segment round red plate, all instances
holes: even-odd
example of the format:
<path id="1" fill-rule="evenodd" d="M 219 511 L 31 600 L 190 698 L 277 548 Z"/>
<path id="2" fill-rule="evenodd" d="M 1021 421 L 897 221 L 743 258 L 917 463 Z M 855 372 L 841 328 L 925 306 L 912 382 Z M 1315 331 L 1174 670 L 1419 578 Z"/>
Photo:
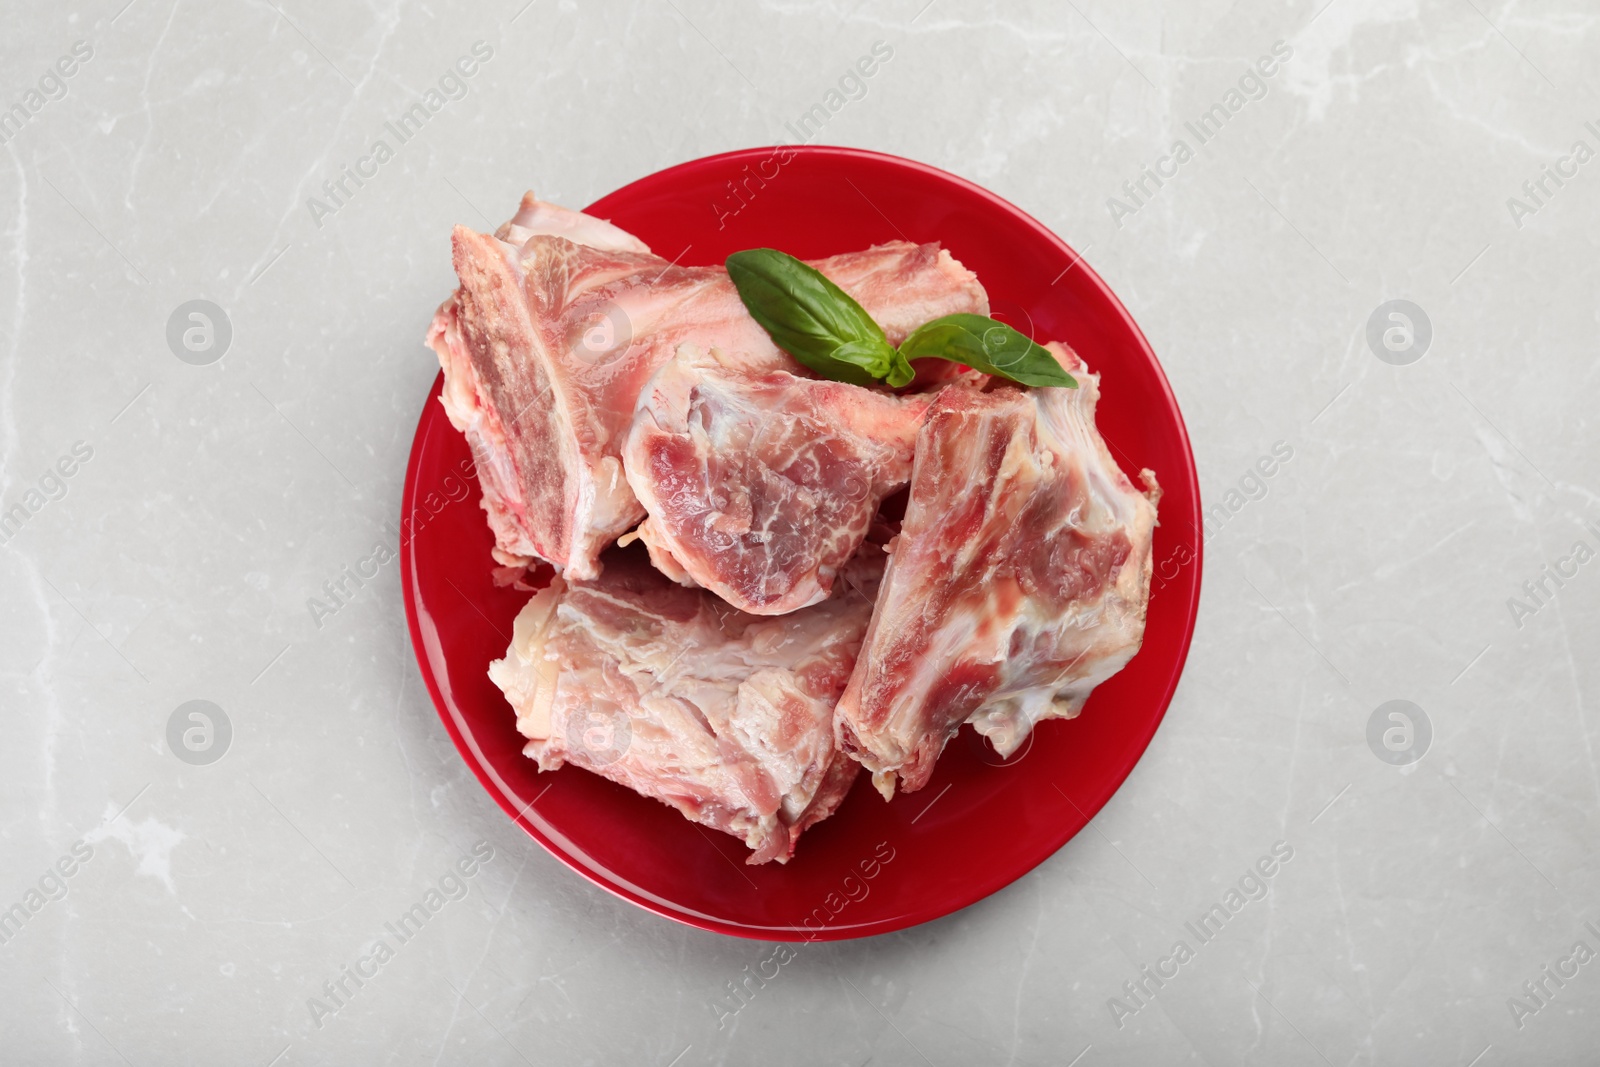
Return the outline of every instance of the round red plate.
<path id="1" fill-rule="evenodd" d="M 1102 807 L 1144 752 L 1177 685 L 1192 635 L 1200 587 L 1201 514 L 1192 454 L 1178 407 L 1152 349 L 1118 300 L 1065 243 L 1021 210 L 963 179 L 912 161 L 858 150 L 813 147 L 743 150 L 685 163 L 634 182 L 585 209 L 637 235 L 660 255 L 687 264 L 717 264 L 735 250 L 766 245 L 809 259 L 896 239 L 941 243 L 982 279 L 996 315 L 1042 340 L 1065 340 L 1103 377 L 1098 424 L 1127 473 L 1152 468 L 1164 489 L 1155 541 L 1156 579 L 1143 648 L 1126 668 L 1094 693 L 1079 719 L 1042 723 L 1030 746 L 1004 766 L 969 727 L 949 744 L 927 788 L 883 803 L 863 775 L 836 815 L 805 834 L 788 865 L 745 866 L 742 843 L 572 766 L 544 775 L 524 756 L 510 707 L 485 675 L 488 662 L 503 655 L 525 594 L 491 584 L 491 539 L 472 479 L 461 476 L 470 451 L 438 405 L 439 381 L 424 406 L 411 453 L 402 503 L 402 576 L 409 625 L 422 674 L 449 734 L 484 786 L 517 823 L 570 867 L 613 893 L 671 919 L 726 934 L 774 940 L 844 939 L 898 930 L 951 913 L 1011 883 L 1056 851 Z"/>

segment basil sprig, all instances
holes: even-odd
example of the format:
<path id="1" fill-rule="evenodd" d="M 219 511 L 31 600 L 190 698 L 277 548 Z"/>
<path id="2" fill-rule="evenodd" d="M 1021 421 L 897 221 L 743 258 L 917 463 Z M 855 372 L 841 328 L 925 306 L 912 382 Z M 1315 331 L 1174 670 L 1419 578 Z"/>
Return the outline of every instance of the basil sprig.
<path id="1" fill-rule="evenodd" d="M 737 252 L 727 258 L 726 266 L 747 310 L 781 348 L 810 369 L 829 379 L 860 385 L 884 382 L 893 387 L 905 386 L 915 376 L 910 361 L 925 358 L 941 358 L 1028 386 L 1076 387 L 1076 382 L 1046 349 L 1003 322 L 973 314 L 950 314 L 920 326 L 897 348 L 889 344 L 882 329 L 857 302 L 817 270 L 778 250 L 762 248 Z"/>

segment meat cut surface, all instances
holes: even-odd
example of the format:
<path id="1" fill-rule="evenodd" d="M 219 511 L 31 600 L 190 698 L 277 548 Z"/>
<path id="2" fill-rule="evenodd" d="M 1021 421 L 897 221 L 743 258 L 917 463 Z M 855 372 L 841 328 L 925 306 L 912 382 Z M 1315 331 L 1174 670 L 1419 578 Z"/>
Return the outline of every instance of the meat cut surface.
<path id="1" fill-rule="evenodd" d="M 1151 472 L 1142 472 L 1143 492 L 1122 473 L 1093 423 L 1099 380 L 1063 345 L 1048 348 L 1079 381 L 1078 389 L 1001 387 L 985 392 L 953 387 L 940 394 L 920 431 L 907 508 L 859 658 L 835 718 L 840 746 L 873 772 L 875 785 L 888 797 L 897 783 L 908 792 L 924 787 L 947 740 L 968 721 L 1004 756 L 1014 753 L 1039 720 L 1077 715 L 1092 689 L 1126 664 L 1143 640 L 1158 492 Z"/>
<path id="2" fill-rule="evenodd" d="M 785 355 L 765 360 L 684 345 L 655 375 L 641 397 L 624 453 L 626 476 L 649 516 L 638 530 L 659 569 L 681 581 L 705 587 L 742 611 L 769 616 L 791 612 L 826 599 L 841 568 L 860 546 L 883 498 L 908 483 L 918 428 L 933 398 L 931 394 L 904 396 L 816 378 Z"/>
<path id="3" fill-rule="evenodd" d="M 437 313 L 427 336 L 445 371 L 442 401 L 453 425 L 464 432 L 473 450 L 499 563 L 514 569 L 540 557 L 574 580 L 596 577 L 602 550 L 646 515 L 621 467 L 621 450 L 640 393 L 651 376 L 685 343 L 768 359 L 780 355 L 763 329 L 748 315 L 723 267 L 678 267 L 610 223 L 538 201 L 529 193 L 515 218 L 490 237 L 458 225 L 451 243 L 460 286 Z M 975 277 L 937 246 L 896 242 L 811 263 L 862 304 L 895 340 L 945 310 L 984 310 L 987 301 Z"/>
<path id="4" fill-rule="evenodd" d="M 506 693 L 527 743 L 524 750 L 545 771 L 572 763 L 674 807 L 688 818 L 739 837 L 753 850 L 748 863 L 787 862 L 802 831 L 833 813 L 853 783 L 860 766 L 835 749 L 832 719 L 867 625 L 883 555 L 851 562 L 850 589 L 822 604 L 777 620 L 731 610 L 709 592 L 673 584 L 651 566 L 642 550 L 630 549 L 608 554 L 604 574 L 594 581 L 556 581 L 533 597 L 517 617 L 507 657 L 490 665 L 490 678 Z"/>

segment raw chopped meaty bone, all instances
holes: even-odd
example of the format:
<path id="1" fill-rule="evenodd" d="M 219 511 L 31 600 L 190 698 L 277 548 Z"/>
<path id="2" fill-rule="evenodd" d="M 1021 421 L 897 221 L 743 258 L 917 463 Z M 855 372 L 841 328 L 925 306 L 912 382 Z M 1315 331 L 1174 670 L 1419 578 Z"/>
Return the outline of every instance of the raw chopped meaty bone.
<path id="1" fill-rule="evenodd" d="M 816 378 L 785 355 L 767 360 L 686 345 L 654 375 L 642 394 L 623 455 L 627 479 L 649 515 L 638 531 L 658 568 L 682 583 L 706 587 L 740 610 L 763 615 L 783 614 L 818 602 L 829 596 L 839 570 L 861 545 L 882 500 L 908 483 L 917 431 L 934 396 L 928 394 L 904 396 Z"/>
<path id="2" fill-rule="evenodd" d="M 723 267 L 678 267 L 608 222 L 537 201 L 529 193 L 516 217 L 491 237 L 458 225 L 453 234 L 453 258 L 461 285 L 437 312 L 427 337 L 445 372 L 442 401 L 453 425 L 465 433 L 474 453 L 498 560 L 512 569 L 542 557 L 571 579 L 593 578 L 599 573 L 599 554 L 612 540 L 632 528 L 645 514 L 623 474 L 620 451 L 644 383 L 684 342 L 762 357 L 778 355 L 769 337 L 746 311 Z M 929 319 L 955 311 L 984 311 L 988 304 L 977 279 L 936 246 L 896 242 L 811 263 L 866 307 L 894 341 Z"/>
<path id="3" fill-rule="evenodd" d="M 860 766 L 836 750 L 831 721 L 871 613 L 871 595 L 882 569 L 882 552 L 851 562 L 850 590 L 814 608 L 775 620 L 733 611 L 708 592 L 675 585 L 652 568 L 640 550 L 609 554 L 603 576 L 591 582 L 560 579 L 534 596 L 516 619 L 512 646 L 489 671 L 516 711 L 518 728 L 529 740 L 524 751 L 548 771 L 570 762 L 668 804 L 695 821 L 739 837 L 754 851 L 747 862 L 787 861 L 802 831 L 833 813 L 856 778 Z"/>
<path id="4" fill-rule="evenodd" d="M 1152 473 L 1141 471 L 1146 491 L 1137 490 L 1114 461 L 1093 422 L 1099 380 L 1063 345 L 1047 346 L 1080 383 L 1078 389 L 947 389 L 938 397 L 920 433 L 905 520 L 895 542 L 863 648 L 835 717 L 840 747 L 872 770 L 879 791 L 892 796 L 897 777 L 906 792 L 926 786 L 939 753 L 963 722 L 971 722 L 1004 757 L 1013 754 L 1040 719 L 1076 716 L 1093 688 L 1120 669 L 1138 650 L 1144 632 L 1158 491 Z"/>

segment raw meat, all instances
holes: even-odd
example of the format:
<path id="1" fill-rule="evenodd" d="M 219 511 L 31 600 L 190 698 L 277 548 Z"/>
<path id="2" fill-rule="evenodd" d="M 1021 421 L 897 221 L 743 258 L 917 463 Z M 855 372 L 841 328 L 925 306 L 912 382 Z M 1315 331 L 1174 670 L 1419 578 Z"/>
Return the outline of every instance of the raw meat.
<path id="1" fill-rule="evenodd" d="M 739 837 L 754 851 L 747 862 L 788 861 L 801 831 L 832 814 L 854 781 L 860 766 L 836 750 L 831 720 L 866 629 L 883 555 L 852 562 L 848 590 L 821 605 L 777 620 L 735 612 L 708 592 L 675 585 L 651 567 L 643 551 L 630 549 L 608 555 L 604 574 L 595 581 L 568 581 L 558 577 L 519 613 L 507 657 L 491 664 L 490 675 L 516 710 L 518 730 L 529 739 L 524 751 L 548 771 L 570 762 L 670 805 L 688 818 Z"/>
<path id="2" fill-rule="evenodd" d="M 607 222 L 538 201 L 529 193 L 516 217 L 491 237 L 458 225 L 453 234 L 453 258 L 461 286 L 437 313 L 427 336 L 446 374 L 442 401 L 453 425 L 465 433 L 474 452 L 498 561 L 513 572 L 537 557 L 549 561 L 571 579 L 589 579 L 599 574 L 599 554 L 612 540 L 633 527 L 645 514 L 623 474 L 620 451 L 644 382 L 685 342 L 760 357 L 777 353 L 766 333 L 746 312 L 724 268 L 676 266 Z M 936 246 L 897 242 L 812 263 L 864 306 L 894 338 L 947 311 L 987 307 L 977 279 Z"/>
<path id="3" fill-rule="evenodd" d="M 638 530 L 658 568 L 676 580 L 710 589 L 736 608 L 759 615 L 784 614 L 816 603 L 828 597 L 839 570 L 860 546 L 882 499 L 908 483 L 917 432 L 933 395 L 906 396 L 820 379 L 781 353 L 766 359 L 683 345 L 645 387 L 623 455 L 627 479 L 649 516 Z"/>
<path id="4" fill-rule="evenodd" d="M 948 389 L 941 393 L 920 432 L 907 507 L 863 647 L 835 718 L 839 745 L 873 772 L 874 783 L 885 796 L 926 786 L 938 755 L 963 722 L 971 722 L 1004 757 L 1013 754 L 1039 720 L 1077 716 L 1092 689 L 1118 670 L 1138 651 L 1144 631 L 1158 490 L 1151 472 L 1140 472 L 1146 491 L 1137 490 L 1114 461 L 1093 422 L 1099 380 L 1063 345 L 1050 349 L 1079 382 L 1078 389 Z"/>

